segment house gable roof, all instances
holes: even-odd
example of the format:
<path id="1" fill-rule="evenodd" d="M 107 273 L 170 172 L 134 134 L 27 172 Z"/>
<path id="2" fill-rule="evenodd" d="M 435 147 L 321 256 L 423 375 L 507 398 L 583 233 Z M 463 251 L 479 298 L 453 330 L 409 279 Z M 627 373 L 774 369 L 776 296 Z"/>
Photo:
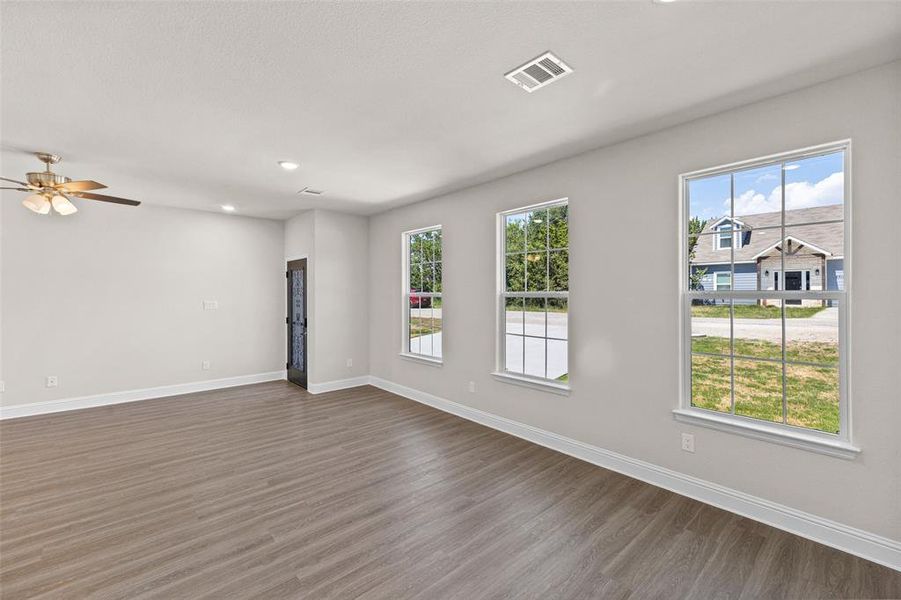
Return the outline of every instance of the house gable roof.
<path id="1" fill-rule="evenodd" d="M 789 223 L 802 223 L 828 221 L 835 221 L 843 219 L 843 205 L 838 205 L 826 206 L 786 211 L 786 237 L 806 246 L 813 252 L 833 256 L 843 256 L 844 224 L 840 222 L 793 226 Z M 735 248 L 735 262 L 752 262 L 776 248 L 781 243 L 781 212 L 737 216 L 734 221 L 740 221 L 746 244 L 739 248 Z M 730 261 L 729 249 L 717 250 L 714 246 L 714 241 L 717 237 L 715 227 L 728 217 L 720 217 L 709 220 L 702 231 L 695 249 L 694 263 L 717 264 Z"/>
<path id="2" fill-rule="evenodd" d="M 832 256 L 832 253 L 803 240 L 791 235 L 786 235 L 785 240 L 792 242 L 800 246 L 806 246 L 815 253 L 823 254 L 826 256 Z M 755 260 L 764 256 L 782 245 L 782 240 L 775 243 L 771 246 L 763 250 L 753 257 Z"/>

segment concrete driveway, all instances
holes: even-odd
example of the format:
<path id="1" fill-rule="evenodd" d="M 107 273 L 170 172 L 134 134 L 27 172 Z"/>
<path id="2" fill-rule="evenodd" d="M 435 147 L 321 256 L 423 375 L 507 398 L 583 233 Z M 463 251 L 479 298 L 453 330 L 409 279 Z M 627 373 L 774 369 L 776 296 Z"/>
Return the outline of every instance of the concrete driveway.
<path id="1" fill-rule="evenodd" d="M 438 358 L 442 358 L 442 332 L 410 338 L 410 353 L 421 354 Z"/>
<path id="2" fill-rule="evenodd" d="M 786 341 L 808 341 L 838 343 L 838 307 L 829 307 L 809 318 L 786 318 Z M 736 339 L 753 339 L 781 343 L 782 337 L 782 319 L 734 319 L 735 335 Z M 728 318 L 704 318 L 692 318 L 691 324 L 692 336 L 730 337 L 730 323 Z"/>
<path id="3" fill-rule="evenodd" d="M 568 373 L 568 331 L 568 314 L 560 312 L 545 312 L 529 311 L 523 312 L 507 311 L 506 316 L 506 359 L 508 371 L 553 379 Z M 536 336 L 561 339 L 548 339 L 545 347 L 545 340 L 522 336 Z"/>
<path id="4" fill-rule="evenodd" d="M 506 340 L 506 354 L 508 370 L 512 372 L 553 379 L 568 373 L 568 344 L 565 339 L 568 335 L 568 317 L 567 313 L 549 312 L 546 318 L 544 312 L 530 312 L 508 312 L 506 316 L 507 333 Z M 442 357 L 442 332 L 415 337 L 410 339 L 410 352 L 438 357 Z M 412 316 L 440 318 L 441 309 L 411 309 Z M 545 340 L 531 337 L 524 337 L 523 332 L 527 336 L 537 336 L 563 339 L 558 340 L 548 339 L 545 351 Z"/>

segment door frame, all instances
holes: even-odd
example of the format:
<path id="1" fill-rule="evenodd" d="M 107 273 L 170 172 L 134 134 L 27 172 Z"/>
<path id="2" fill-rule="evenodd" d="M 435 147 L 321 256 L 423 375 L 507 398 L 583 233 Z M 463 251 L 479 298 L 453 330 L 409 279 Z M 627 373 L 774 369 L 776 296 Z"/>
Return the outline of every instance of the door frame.
<path id="1" fill-rule="evenodd" d="M 300 256 L 295 258 L 286 258 L 285 274 L 286 278 L 286 298 L 285 313 L 286 335 L 286 379 L 306 389 L 308 388 L 310 365 L 309 356 L 310 352 L 309 301 L 310 296 L 309 289 L 309 274 L 310 262 L 308 256 Z M 304 368 L 301 378 L 302 383 L 290 380 L 293 325 L 291 319 L 293 297 L 290 282 L 290 273 L 293 267 L 298 267 L 297 263 L 302 263 L 303 273 L 304 304 L 303 302 L 305 329 Z"/>
<path id="2" fill-rule="evenodd" d="M 777 290 L 780 282 L 784 291 L 804 291 L 809 290 L 811 273 L 809 269 L 802 269 L 779 270 L 775 272 L 775 279 Z M 789 290 L 787 286 L 787 280 L 786 273 L 797 273 L 801 276 L 798 290 Z M 784 305 L 801 305 L 804 303 L 800 300 L 785 299 Z"/>

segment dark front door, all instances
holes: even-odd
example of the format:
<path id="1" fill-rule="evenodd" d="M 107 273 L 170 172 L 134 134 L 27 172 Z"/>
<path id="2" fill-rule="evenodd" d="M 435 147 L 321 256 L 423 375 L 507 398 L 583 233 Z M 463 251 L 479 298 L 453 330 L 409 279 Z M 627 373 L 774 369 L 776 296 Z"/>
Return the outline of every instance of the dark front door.
<path id="1" fill-rule="evenodd" d="M 307 265 L 306 258 L 287 262 L 287 302 L 288 312 L 286 320 L 287 326 L 287 374 L 288 380 L 302 387 L 307 388 L 307 349 L 308 345 L 307 324 Z"/>
<path id="2" fill-rule="evenodd" d="M 785 277 L 785 291 L 798 291 L 802 290 L 802 285 L 803 277 L 801 271 L 786 271 L 784 275 Z M 801 305 L 801 299 L 786 299 L 786 305 Z"/>

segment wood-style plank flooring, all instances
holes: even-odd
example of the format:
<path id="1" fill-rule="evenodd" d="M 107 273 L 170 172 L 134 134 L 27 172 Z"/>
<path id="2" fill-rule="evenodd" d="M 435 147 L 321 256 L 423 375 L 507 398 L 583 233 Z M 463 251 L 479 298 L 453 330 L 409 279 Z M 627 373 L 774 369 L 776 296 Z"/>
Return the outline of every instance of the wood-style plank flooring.
<path id="1" fill-rule="evenodd" d="M 0 426 L 0 590 L 3 600 L 26 598 L 385 598 L 460 599 L 501 598 L 901 598 L 900 573 L 418 404 L 369 386 L 314 396 L 288 383 L 272 383 L 2 422 Z"/>

